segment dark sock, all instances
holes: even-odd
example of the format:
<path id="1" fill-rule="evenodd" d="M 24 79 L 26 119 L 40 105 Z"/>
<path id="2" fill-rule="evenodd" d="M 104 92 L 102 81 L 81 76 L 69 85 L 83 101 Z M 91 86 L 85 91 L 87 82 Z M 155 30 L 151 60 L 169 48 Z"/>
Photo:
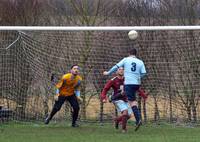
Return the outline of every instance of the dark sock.
<path id="1" fill-rule="evenodd" d="M 140 117 L 140 112 L 137 106 L 133 106 L 132 109 L 133 112 L 136 120 L 136 124 L 138 124 L 141 118 Z"/>

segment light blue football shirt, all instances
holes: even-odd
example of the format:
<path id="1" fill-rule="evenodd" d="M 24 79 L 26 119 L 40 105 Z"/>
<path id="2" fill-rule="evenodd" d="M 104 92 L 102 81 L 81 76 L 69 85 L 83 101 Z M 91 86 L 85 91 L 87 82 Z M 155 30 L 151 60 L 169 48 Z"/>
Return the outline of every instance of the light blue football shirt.
<path id="1" fill-rule="evenodd" d="M 129 56 L 124 58 L 109 70 L 108 73 L 109 75 L 116 71 L 119 67 L 123 67 L 124 69 L 125 84 L 124 82 L 125 85 L 131 84 L 138 85 L 142 84 L 141 83 L 141 79 L 146 73 L 145 65 L 144 65 L 143 61 L 139 59 L 134 56 Z"/>

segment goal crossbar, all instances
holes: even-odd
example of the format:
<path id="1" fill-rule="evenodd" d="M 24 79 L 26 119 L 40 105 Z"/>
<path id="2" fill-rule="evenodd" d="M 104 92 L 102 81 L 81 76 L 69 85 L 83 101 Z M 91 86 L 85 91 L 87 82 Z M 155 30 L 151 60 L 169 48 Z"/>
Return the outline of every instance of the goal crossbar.
<path id="1" fill-rule="evenodd" d="M 0 26 L 0 30 L 4 30 L 11 31 L 15 30 L 16 31 L 32 31 L 30 30 L 39 31 L 43 31 L 47 30 L 56 31 L 128 31 L 132 30 L 143 31 L 150 31 L 173 30 L 200 30 L 200 26 Z"/>

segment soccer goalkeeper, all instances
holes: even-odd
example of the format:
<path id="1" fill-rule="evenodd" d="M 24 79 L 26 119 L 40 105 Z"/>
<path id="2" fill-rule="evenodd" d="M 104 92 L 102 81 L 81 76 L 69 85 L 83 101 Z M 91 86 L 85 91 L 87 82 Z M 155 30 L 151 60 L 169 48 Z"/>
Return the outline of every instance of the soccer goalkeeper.
<path id="1" fill-rule="evenodd" d="M 55 99 L 55 103 L 52 110 L 50 114 L 45 120 L 45 124 L 48 124 L 53 117 L 61 108 L 64 102 L 67 100 L 70 104 L 73 109 L 72 118 L 72 127 L 78 127 L 78 125 L 76 122 L 78 117 L 80 106 L 79 108 L 79 104 L 78 99 L 80 99 L 80 86 L 82 79 L 82 78 L 79 74 L 79 66 L 77 65 L 73 65 L 71 68 L 71 69 L 70 73 L 64 74 L 61 79 L 56 85 L 57 91 L 56 93 L 57 95 Z"/>

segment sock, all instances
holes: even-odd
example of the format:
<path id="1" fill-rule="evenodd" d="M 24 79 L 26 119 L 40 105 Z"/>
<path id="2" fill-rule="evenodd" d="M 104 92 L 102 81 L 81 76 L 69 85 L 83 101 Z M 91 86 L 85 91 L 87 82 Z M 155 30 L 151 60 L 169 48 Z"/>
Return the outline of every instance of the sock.
<path id="1" fill-rule="evenodd" d="M 123 115 L 122 118 L 122 129 L 125 130 L 126 130 L 127 121 L 128 119 L 127 115 Z"/>
<path id="2" fill-rule="evenodd" d="M 140 112 L 137 106 L 133 106 L 132 109 L 133 112 L 136 120 L 136 124 L 138 124 L 141 118 L 140 117 Z"/>
<path id="3" fill-rule="evenodd" d="M 118 123 L 122 121 L 123 117 L 123 115 L 118 117 L 114 120 L 117 121 Z"/>

